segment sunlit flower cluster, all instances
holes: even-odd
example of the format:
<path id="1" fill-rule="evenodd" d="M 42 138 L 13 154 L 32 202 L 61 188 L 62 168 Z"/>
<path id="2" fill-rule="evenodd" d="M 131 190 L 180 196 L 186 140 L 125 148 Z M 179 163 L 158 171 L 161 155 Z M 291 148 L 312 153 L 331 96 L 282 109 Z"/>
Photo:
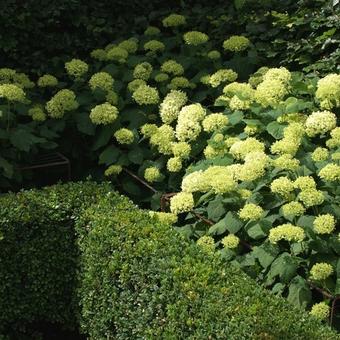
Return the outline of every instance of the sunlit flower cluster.
<path id="1" fill-rule="evenodd" d="M 177 90 L 173 90 L 169 93 L 168 93 L 160 105 L 160 115 L 163 122 L 163 123 L 168 124 L 172 123 L 173 121 L 177 119 L 181 108 L 186 104 L 187 100 L 187 96 L 184 92 Z"/>
<path id="2" fill-rule="evenodd" d="M 309 115 L 305 123 L 306 131 L 308 135 L 308 136 L 313 137 L 319 134 L 324 134 L 330 131 L 336 127 L 336 118 L 335 114 L 329 111 L 317 111 Z"/>
<path id="3" fill-rule="evenodd" d="M 181 192 L 173 196 L 170 200 L 170 209 L 172 213 L 177 214 L 185 212 L 187 212 L 193 209 L 194 205 L 194 201 L 193 196 L 191 193 L 185 192 Z"/>
<path id="4" fill-rule="evenodd" d="M 144 173 L 144 177 L 147 181 L 153 183 L 151 182 L 156 182 L 160 180 L 161 176 L 161 174 L 159 168 L 155 167 L 149 167 L 145 169 Z"/>
<path id="5" fill-rule="evenodd" d="M 315 95 L 316 99 L 318 99 L 320 103 L 320 108 L 329 110 L 335 107 L 340 107 L 340 75 L 336 74 L 329 74 L 323 78 L 318 81 L 317 85 L 317 89 Z"/>
<path id="6" fill-rule="evenodd" d="M 261 218 L 263 214 L 263 209 L 259 206 L 255 204 L 251 203 L 247 203 L 239 212 L 239 217 L 243 220 L 248 220 L 253 221 L 257 220 Z"/>
<path id="7" fill-rule="evenodd" d="M 330 276 L 333 272 L 334 271 L 332 266 L 330 264 L 326 263 L 317 263 L 313 265 L 310 271 L 310 273 L 311 279 L 317 281 L 324 280 Z"/>
<path id="8" fill-rule="evenodd" d="M 48 74 L 46 74 L 38 78 L 37 84 L 38 86 L 43 88 L 46 87 L 54 87 L 58 85 L 58 81 L 57 78 L 52 75 Z"/>
<path id="9" fill-rule="evenodd" d="M 64 89 L 57 92 L 46 104 L 46 109 L 49 114 L 52 118 L 57 118 L 59 119 L 63 117 L 65 112 L 70 111 L 77 109 L 79 105 L 77 101 L 76 100 L 76 96 L 74 92 L 70 90 L 66 89 Z"/>
<path id="10" fill-rule="evenodd" d="M 147 62 L 143 62 L 135 66 L 133 73 L 134 78 L 139 79 L 143 79 L 141 80 L 147 81 L 150 77 L 153 70 L 153 68 L 151 64 Z"/>
<path id="11" fill-rule="evenodd" d="M 329 234 L 333 232 L 334 231 L 336 222 L 335 223 L 335 218 L 333 215 L 329 214 L 324 214 L 316 217 L 313 223 L 313 227 L 315 232 L 318 234 Z"/>
<path id="12" fill-rule="evenodd" d="M 184 16 L 177 14 L 170 14 L 170 15 L 163 19 L 162 22 L 164 27 L 175 27 L 183 25 L 186 23 L 186 20 Z"/>
<path id="13" fill-rule="evenodd" d="M 330 309 L 328 305 L 324 302 L 319 302 L 321 303 L 314 304 L 311 309 L 310 314 L 319 320 L 324 320 L 328 318 L 330 314 Z"/>
<path id="14" fill-rule="evenodd" d="M 247 49 L 250 43 L 249 39 L 243 36 L 238 36 L 234 35 L 236 36 L 232 36 L 228 39 L 223 42 L 223 46 L 224 50 L 227 50 L 235 52 L 239 52 L 244 50 Z"/>
<path id="15" fill-rule="evenodd" d="M 221 240 L 221 242 L 224 248 L 233 249 L 237 248 L 240 242 L 240 239 L 236 236 L 232 234 L 230 234 L 226 236 Z"/>
<path id="16" fill-rule="evenodd" d="M 79 59 L 73 59 L 69 62 L 66 62 L 65 64 L 65 68 L 68 74 L 73 77 L 77 78 L 81 77 L 88 72 L 89 67 L 88 64 L 83 61 Z"/>
<path id="17" fill-rule="evenodd" d="M 0 98 L 4 98 L 10 102 L 19 102 L 24 103 L 26 100 L 26 95 L 22 88 L 16 85 L 12 84 L 4 84 L 0 85 Z"/>
<path id="18" fill-rule="evenodd" d="M 237 78 L 237 73 L 230 69 L 221 69 L 211 75 L 209 79 L 209 84 L 213 87 L 217 87 L 222 84 L 228 82 L 234 82 Z"/>
<path id="19" fill-rule="evenodd" d="M 197 31 L 192 31 L 185 33 L 183 36 L 183 38 L 186 44 L 195 46 L 206 43 L 209 39 L 208 35 L 204 33 Z"/>
<path id="20" fill-rule="evenodd" d="M 305 236 L 304 230 L 300 227 L 299 226 L 295 226 L 289 223 L 288 223 L 270 229 L 269 234 L 269 241 L 274 244 L 282 240 L 285 240 L 291 242 L 301 242 L 304 240 Z"/>
<path id="21" fill-rule="evenodd" d="M 118 109 L 114 106 L 108 103 L 104 103 L 96 106 L 91 110 L 90 114 L 90 118 L 93 124 L 100 125 L 106 125 L 112 123 L 117 119 L 118 115 Z"/>
<path id="22" fill-rule="evenodd" d="M 179 76 L 183 74 L 184 73 L 184 69 L 182 65 L 178 63 L 174 60 L 166 60 L 161 66 L 161 71 L 166 73 L 171 74 L 175 76 Z"/>
<path id="23" fill-rule="evenodd" d="M 101 90 L 107 91 L 111 90 L 113 86 L 114 80 L 111 75 L 106 72 L 100 72 L 93 74 L 89 81 L 89 84 L 92 90 L 99 89 L 103 89 Z"/>
<path id="24" fill-rule="evenodd" d="M 116 139 L 119 144 L 130 144 L 132 143 L 134 139 L 134 132 L 126 128 L 122 128 L 118 130 L 114 133 L 115 140 Z"/>
<path id="25" fill-rule="evenodd" d="M 159 94 L 157 88 L 152 87 L 148 85 L 141 85 L 133 92 L 132 97 L 138 105 L 146 105 L 157 104 L 159 101 Z"/>

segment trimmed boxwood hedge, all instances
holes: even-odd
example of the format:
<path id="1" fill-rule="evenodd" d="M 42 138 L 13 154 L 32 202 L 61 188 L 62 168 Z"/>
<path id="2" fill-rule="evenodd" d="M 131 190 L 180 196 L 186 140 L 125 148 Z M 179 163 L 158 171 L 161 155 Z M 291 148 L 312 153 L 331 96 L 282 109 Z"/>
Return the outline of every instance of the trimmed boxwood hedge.
<path id="1" fill-rule="evenodd" d="M 42 320 L 73 326 L 80 321 L 81 329 L 91 339 L 337 339 L 340 337 L 302 312 L 294 308 L 283 299 L 274 296 L 257 286 L 255 282 L 216 255 L 207 253 L 175 232 L 170 226 L 162 224 L 145 212 L 137 209 L 131 202 L 111 191 L 107 184 L 78 184 L 60 185 L 38 191 L 30 191 L 7 195 L 0 198 L 0 231 L 2 235 L 0 258 L 0 332 L 8 336 L 9 329 Z"/>

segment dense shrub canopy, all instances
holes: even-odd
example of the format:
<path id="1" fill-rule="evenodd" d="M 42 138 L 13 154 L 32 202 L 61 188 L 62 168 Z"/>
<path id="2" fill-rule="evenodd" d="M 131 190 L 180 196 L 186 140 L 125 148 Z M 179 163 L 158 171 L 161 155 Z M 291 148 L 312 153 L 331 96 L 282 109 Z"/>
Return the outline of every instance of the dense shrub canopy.
<path id="1" fill-rule="evenodd" d="M 68 327 L 75 327 L 77 319 L 81 321 L 82 329 L 91 339 L 113 338 L 118 339 L 145 338 L 149 339 L 170 338 L 180 338 L 205 339 L 209 336 L 218 339 L 262 338 L 285 339 L 335 339 L 339 338 L 328 328 L 322 326 L 315 320 L 259 287 L 236 267 L 227 264 L 207 246 L 201 248 L 186 240 L 167 223 L 161 222 L 170 217 L 164 213 L 154 215 L 140 210 L 125 198 L 111 191 L 109 186 L 89 182 L 55 186 L 40 191 L 34 190 L 3 196 L 0 200 L 0 229 L 1 235 L 0 272 L 2 279 L 0 283 L 0 331 L 5 336 L 16 339 L 28 337 L 31 323 L 39 321 L 59 322 Z"/>

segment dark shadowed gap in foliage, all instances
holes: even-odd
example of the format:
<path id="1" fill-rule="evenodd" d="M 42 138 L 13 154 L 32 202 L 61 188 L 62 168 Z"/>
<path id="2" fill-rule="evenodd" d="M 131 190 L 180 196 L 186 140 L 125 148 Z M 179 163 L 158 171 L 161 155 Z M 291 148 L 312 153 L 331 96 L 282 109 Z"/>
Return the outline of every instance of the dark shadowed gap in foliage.
<path id="1" fill-rule="evenodd" d="M 29 325 L 25 328 L 25 332 L 21 333 L 9 334 L 9 339 L 12 340 L 73 340 L 85 340 L 88 338 L 84 335 L 80 334 L 78 330 L 68 330 L 63 327 L 63 325 L 44 322 L 38 322 Z"/>

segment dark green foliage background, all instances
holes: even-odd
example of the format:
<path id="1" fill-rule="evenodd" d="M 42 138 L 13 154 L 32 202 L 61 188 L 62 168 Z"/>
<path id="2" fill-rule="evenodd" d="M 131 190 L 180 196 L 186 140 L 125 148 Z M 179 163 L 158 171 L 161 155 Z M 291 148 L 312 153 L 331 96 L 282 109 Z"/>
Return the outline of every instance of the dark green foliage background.
<path id="1" fill-rule="evenodd" d="M 56 0 L 51 2 L 40 0 L 30 0 L 22 2 L 7 0 L 0 13 L 0 66 L 5 67 L 12 67 L 25 72 L 38 73 L 55 70 L 72 56 L 84 58 L 92 49 L 102 47 L 115 39 L 142 32 L 150 22 L 159 27 L 160 19 L 171 12 L 186 14 L 190 23 L 188 27 L 206 32 L 214 40 L 218 43 L 229 35 L 236 34 L 246 34 L 257 46 L 261 62 L 267 66 L 282 64 L 293 70 L 304 67 L 323 73 L 336 70 L 340 55 L 338 44 L 340 38 L 339 29 L 339 8 L 332 8 L 330 0 L 288 0 L 280 1 L 230 0 L 226 1 L 218 0 L 213 3 L 202 0 L 198 1 L 175 0 L 171 2 L 171 9 L 167 2 L 158 0 L 150 1 L 143 0 L 113 1 Z"/>

